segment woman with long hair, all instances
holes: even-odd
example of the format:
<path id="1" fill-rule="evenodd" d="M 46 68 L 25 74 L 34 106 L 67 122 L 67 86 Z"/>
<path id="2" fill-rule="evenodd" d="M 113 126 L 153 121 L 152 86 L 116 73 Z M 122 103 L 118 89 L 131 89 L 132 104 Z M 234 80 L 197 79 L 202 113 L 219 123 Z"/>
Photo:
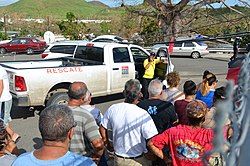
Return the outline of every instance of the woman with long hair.
<path id="1" fill-rule="evenodd" d="M 215 89 L 217 85 L 218 80 L 217 80 L 216 76 L 212 73 L 211 72 L 207 74 L 203 80 L 203 81 L 200 86 L 200 87 L 197 92 L 196 95 L 196 99 L 200 100 L 206 103 L 207 107 L 210 108 L 212 107 L 213 103 L 213 101 Z"/>

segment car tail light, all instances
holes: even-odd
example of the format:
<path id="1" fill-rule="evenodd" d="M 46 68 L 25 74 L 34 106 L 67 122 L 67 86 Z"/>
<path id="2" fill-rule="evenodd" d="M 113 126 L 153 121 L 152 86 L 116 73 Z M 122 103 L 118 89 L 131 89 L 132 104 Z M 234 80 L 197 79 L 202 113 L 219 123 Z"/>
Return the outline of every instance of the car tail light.
<path id="1" fill-rule="evenodd" d="M 25 84 L 25 79 L 23 77 L 15 75 L 15 90 L 19 92 L 26 91 L 27 91 L 26 82 Z"/>
<path id="2" fill-rule="evenodd" d="M 48 53 L 43 53 L 42 55 L 41 53 L 41 58 L 43 58 L 43 59 L 48 56 Z"/>

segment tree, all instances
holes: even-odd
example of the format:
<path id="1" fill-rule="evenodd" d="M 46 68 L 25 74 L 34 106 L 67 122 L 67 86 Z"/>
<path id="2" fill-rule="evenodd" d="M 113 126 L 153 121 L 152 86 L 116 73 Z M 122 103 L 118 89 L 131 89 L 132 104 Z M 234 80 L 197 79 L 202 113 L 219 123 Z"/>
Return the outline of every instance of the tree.
<path id="1" fill-rule="evenodd" d="M 4 26 L 4 23 L 0 21 L 0 30 L 2 30 Z"/>
<path id="2" fill-rule="evenodd" d="M 66 15 L 67 20 L 65 22 L 64 20 L 59 22 L 57 25 L 59 26 L 59 28 L 64 35 L 64 36 L 68 37 L 72 40 L 80 39 L 82 38 L 82 34 L 86 26 L 84 23 L 78 21 L 74 14 L 72 12 L 68 12 Z"/>
<path id="3" fill-rule="evenodd" d="M 226 4 L 224 0 L 180 0 L 175 5 L 172 0 L 167 0 L 163 1 L 159 0 L 144 0 L 144 3 L 146 3 L 153 9 L 149 10 L 148 9 L 140 10 L 132 10 L 126 6 L 126 0 L 121 0 L 121 6 L 127 8 L 127 10 L 138 14 L 138 15 L 142 15 L 158 19 L 157 20 L 158 25 L 162 30 L 162 31 L 166 37 L 171 37 L 171 36 L 175 37 L 184 32 L 188 33 L 193 32 L 190 26 L 197 20 L 203 18 L 209 18 L 209 23 L 205 23 L 207 28 L 210 22 L 212 24 L 216 23 L 218 24 L 222 22 L 228 23 L 232 23 L 229 18 L 225 15 L 220 15 L 220 18 L 216 18 L 213 16 L 213 12 L 206 12 L 209 11 L 214 11 L 215 9 L 212 5 L 216 3 L 221 3 L 222 6 L 237 14 L 237 15 L 244 16 L 249 19 L 249 15 L 245 14 L 241 11 L 237 10 L 235 7 L 231 7 Z M 242 4 L 246 5 L 249 12 L 249 6 L 250 6 L 248 2 L 244 0 L 240 0 Z M 205 9 L 200 7 L 206 7 L 208 10 L 203 13 L 199 13 L 200 10 L 204 10 Z M 236 19 L 232 21 L 238 21 Z M 242 17 L 238 17 L 239 19 Z"/>

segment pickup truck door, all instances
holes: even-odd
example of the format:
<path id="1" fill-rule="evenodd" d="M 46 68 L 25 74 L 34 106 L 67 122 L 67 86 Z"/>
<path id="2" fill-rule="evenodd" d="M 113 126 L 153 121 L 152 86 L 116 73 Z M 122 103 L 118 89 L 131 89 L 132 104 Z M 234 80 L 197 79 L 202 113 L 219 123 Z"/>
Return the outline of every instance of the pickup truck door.
<path id="1" fill-rule="evenodd" d="M 127 47 L 114 47 L 116 48 L 112 48 L 113 56 L 113 63 L 112 61 L 110 68 L 111 66 L 111 91 L 114 92 L 122 92 L 122 91 L 124 88 L 125 83 L 130 79 L 135 78 L 135 67 L 134 62 Z"/>
<path id="2" fill-rule="evenodd" d="M 103 48 L 90 46 L 78 46 L 75 52 L 74 58 L 76 58 L 86 60 L 91 62 L 88 64 L 84 64 L 86 65 L 85 69 L 86 71 L 84 75 L 80 79 L 87 84 L 87 85 L 90 90 L 94 95 L 107 94 L 108 88 L 107 81 L 108 83 L 107 75 L 108 75 L 107 71 L 108 71 L 107 65 L 103 64 L 104 55 L 103 52 Z M 96 62 L 103 63 L 99 65 L 90 65 Z"/>
<path id="3" fill-rule="evenodd" d="M 138 78 L 141 82 L 141 80 L 144 74 L 145 70 L 143 64 L 144 60 L 148 58 L 149 54 L 149 53 L 143 50 L 142 49 L 135 46 L 131 46 L 133 47 L 130 47 L 130 50 L 132 54 L 134 60 L 135 66 L 135 70 L 136 70 L 138 75 L 137 76 L 137 80 Z"/>

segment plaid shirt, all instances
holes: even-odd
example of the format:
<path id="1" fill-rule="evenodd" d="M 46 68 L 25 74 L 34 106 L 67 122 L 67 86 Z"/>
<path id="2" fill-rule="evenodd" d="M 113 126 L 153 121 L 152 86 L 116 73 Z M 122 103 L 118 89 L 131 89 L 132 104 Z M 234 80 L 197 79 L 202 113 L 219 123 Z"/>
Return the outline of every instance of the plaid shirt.
<path id="1" fill-rule="evenodd" d="M 91 147 L 91 142 L 96 139 L 101 138 L 99 131 L 99 127 L 98 127 L 94 118 L 90 112 L 80 107 L 69 107 L 72 109 L 74 117 L 74 119 L 77 123 L 73 137 L 70 143 L 70 145 L 69 150 L 78 154 L 84 155 L 86 156 L 90 156 L 93 150 L 92 145 Z"/>

